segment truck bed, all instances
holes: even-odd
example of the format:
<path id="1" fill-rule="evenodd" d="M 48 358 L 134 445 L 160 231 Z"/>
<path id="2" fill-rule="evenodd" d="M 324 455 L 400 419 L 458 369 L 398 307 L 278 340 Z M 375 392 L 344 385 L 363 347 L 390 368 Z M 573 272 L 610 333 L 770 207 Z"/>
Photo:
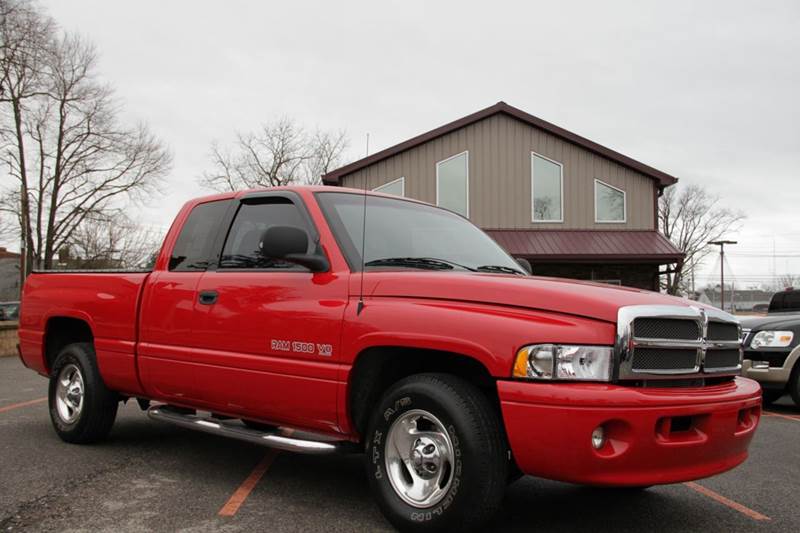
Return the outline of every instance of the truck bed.
<path id="1" fill-rule="evenodd" d="M 44 340 L 52 317 L 61 317 L 53 320 L 68 321 L 72 318 L 85 321 L 89 325 L 94 336 L 94 344 L 101 372 L 109 387 L 122 391 L 134 392 L 139 390 L 135 360 L 135 348 L 137 337 L 137 313 L 143 288 L 150 271 L 57 271 L 35 272 L 28 277 L 25 285 L 19 329 L 20 351 L 24 364 L 42 374 L 48 374 L 53 354 L 44 353 Z"/>

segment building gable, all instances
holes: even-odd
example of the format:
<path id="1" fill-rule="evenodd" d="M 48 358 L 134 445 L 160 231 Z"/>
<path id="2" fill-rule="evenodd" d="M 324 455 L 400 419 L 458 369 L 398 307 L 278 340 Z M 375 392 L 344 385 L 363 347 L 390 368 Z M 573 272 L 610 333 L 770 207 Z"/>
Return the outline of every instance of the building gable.
<path id="1" fill-rule="evenodd" d="M 494 105 L 388 148 L 332 171 L 322 177 L 323 184 L 338 185 L 340 178 L 367 166 L 420 145 L 436 138 L 494 115 L 504 114 L 547 132 L 565 141 L 572 143 L 598 155 L 608 158 L 656 180 L 661 188 L 677 183 L 677 178 L 562 128 L 500 101 Z"/>
<path id="2" fill-rule="evenodd" d="M 655 230 L 655 200 L 661 181 L 576 144 L 508 113 L 496 112 L 445 133 L 433 137 L 422 143 L 377 160 L 348 173 L 340 173 L 338 180 L 343 186 L 373 189 L 402 178 L 405 196 L 437 204 L 437 163 L 464 152 L 468 152 L 469 218 L 482 228 L 535 229 L 624 229 Z M 562 168 L 562 184 L 563 222 L 533 222 L 532 174 L 532 153 L 560 164 Z M 625 208 L 625 222 L 596 222 L 595 203 L 596 181 L 624 192 Z"/>

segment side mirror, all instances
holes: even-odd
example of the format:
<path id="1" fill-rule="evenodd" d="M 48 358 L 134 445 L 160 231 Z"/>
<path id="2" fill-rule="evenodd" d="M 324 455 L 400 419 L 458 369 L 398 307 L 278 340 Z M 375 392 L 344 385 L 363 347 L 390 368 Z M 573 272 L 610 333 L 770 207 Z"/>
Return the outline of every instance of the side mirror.
<path id="1" fill-rule="evenodd" d="M 531 264 L 527 259 L 521 258 L 515 258 L 517 262 L 523 269 L 528 275 L 532 275 L 532 268 Z"/>
<path id="2" fill-rule="evenodd" d="M 272 226 L 263 233 L 259 245 L 261 256 L 271 259 L 277 259 L 297 264 L 308 268 L 313 272 L 326 272 L 330 267 L 326 257 L 318 250 L 308 254 L 309 242 L 309 236 L 304 229 L 292 226 Z"/>

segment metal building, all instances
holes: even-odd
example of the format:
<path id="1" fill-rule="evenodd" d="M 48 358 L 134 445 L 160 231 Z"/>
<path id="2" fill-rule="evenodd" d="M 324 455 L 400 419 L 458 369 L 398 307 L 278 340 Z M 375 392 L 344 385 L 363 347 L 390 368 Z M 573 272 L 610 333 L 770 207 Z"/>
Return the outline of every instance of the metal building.
<path id="1" fill-rule="evenodd" d="M 677 263 L 684 257 L 657 229 L 657 200 L 663 189 L 675 183 L 677 178 L 531 115 L 503 102 L 499 103 L 330 172 L 322 177 L 325 184 L 369 189 L 415 198 L 459 212 L 487 231 L 513 255 L 530 260 L 535 274 L 601 281 L 657 290 L 659 266 Z"/>

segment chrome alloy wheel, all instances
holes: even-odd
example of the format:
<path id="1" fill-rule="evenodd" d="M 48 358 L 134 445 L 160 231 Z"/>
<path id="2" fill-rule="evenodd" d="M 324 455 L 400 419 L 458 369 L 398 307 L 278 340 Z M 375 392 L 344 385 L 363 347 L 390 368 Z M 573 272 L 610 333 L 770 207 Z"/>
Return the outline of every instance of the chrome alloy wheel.
<path id="1" fill-rule="evenodd" d="M 385 443 L 385 465 L 389 480 L 396 493 L 406 503 L 417 508 L 428 508 L 434 506 L 446 495 L 453 478 L 454 450 L 450 437 L 442 423 L 430 413 L 419 408 L 405 413 L 395 420 L 389 429 Z"/>
<path id="2" fill-rule="evenodd" d="M 55 398 L 56 406 L 59 417 L 65 424 L 73 424 L 79 417 L 83 408 L 84 398 L 84 383 L 80 369 L 75 364 L 67 364 L 60 372 L 58 377 Z"/>

